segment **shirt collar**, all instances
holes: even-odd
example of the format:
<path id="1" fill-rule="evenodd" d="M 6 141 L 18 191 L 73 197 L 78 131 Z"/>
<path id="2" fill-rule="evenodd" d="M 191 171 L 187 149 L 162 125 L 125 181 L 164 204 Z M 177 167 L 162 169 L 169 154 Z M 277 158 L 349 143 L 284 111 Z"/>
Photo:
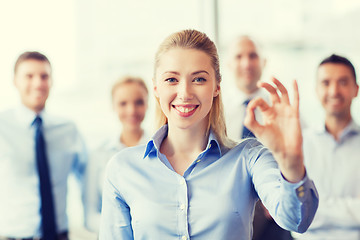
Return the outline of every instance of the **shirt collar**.
<path id="1" fill-rule="evenodd" d="M 210 128 L 210 132 L 208 141 L 207 146 L 205 151 L 207 151 L 211 148 L 215 150 L 214 151 L 218 154 L 218 157 L 220 157 L 224 154 L 223 153 L 221 146 L 218 141 L 215 134 L 214 133 Z"/>
<path id="2" fill-rule="evenodd" d="M 104 146 L 106 149 L 113 150 L 120 150 L 127 147 L 121 140 L 121 136 L 122 132 L 119 132 L 119 133 L 112 135 L 110 139 L 108 140 Z M 137 145 L 139 145 L 147 143 L 148 137 L 148 136 L 145 130 Z"/>
<path id="3" fill-rule="evenodd" d="M 166 124 L 159 129 L 152 138 L 146 145 L 146 151 L 145 149 L 144 159 L 148 156 L 153 153 L 157 153 L 160 149 L 161 144 L 164 139 L 167 135 L 168 131 L 168 125 Z M 219 157 L 223 156 L 221 146 L 212 130 L 210 130 L 210 132 L 206 149 L 203 151 L 206 152 L 210 150 L 214 151 L 218 154 L 218 158 Z"/>
<path id="4" fill-rule="evenodd" d="M 104 146 L 105 149 L 112 150 L 121 150 L 121 149 L 126 147 L 120 140 L 121 133 L 117 133 L 117 134 L 112 135 L 106 142 Z"/>
<path id="5" fill-rule="evenodd" d="M 167 135 L 168 129 L 167 124 L 163 126 L 154 134 L 154 135 L 148 142 L 146 145 L 146 149 L 145 151 L 144 158 L 148 156 L 151 152 L 152 153 L 159 151 L 161 144 L 163 140 Z"/>
<path id="6" fill-rule="evenodd" d="M 34 120 L 37 115 L 41 117 L 43 121 L 44 125 L 46 121 L 46 117 L 45 110 L 43 110 L 38 114 L 36 114 L 36 113 L 25 106 L 24 105 L 20 105 L 16 110 L 16 113 L 17 119 L 22 126 L 30 128 L 31 127 Z"/>
<path id="7" fill-rule="evenodd" d="M 360 126 L 352 119 L 347 126 L 346 126 L 341 134 L 341 138 L 348 135 L 353 134 L 360 134 Z M 319 125 L 316 129 L 316 132 L 319 134 L 329 134 L 326 128 L 325 124 L 321 124 L 323 125 Z"/>
<path id="8" fill-rule="evenodd" d="M 360 129 L 359 125 L 357 125 L 355 121 L 352 119 L 350 123 L 348 125 L 343 131 L 341 135 L 343 136 L 341 137 L 353 134 L 358 134 L 360 133 Z"/>

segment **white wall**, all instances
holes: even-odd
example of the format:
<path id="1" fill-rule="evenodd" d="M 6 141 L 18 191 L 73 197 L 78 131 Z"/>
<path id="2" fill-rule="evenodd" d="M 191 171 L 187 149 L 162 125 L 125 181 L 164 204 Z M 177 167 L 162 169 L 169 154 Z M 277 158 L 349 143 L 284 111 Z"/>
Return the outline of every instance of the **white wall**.
<path id="1" fill-rule="evenodd" d="M 109 93 L 112 83 L 123 74 L 132 74 L 145 78 L 151 91 L 151 83 L 154 54 L 160 42 L 170 33 L 186 28 L 195 28 L 207 32 L 213 39 L 212 22 L 213 1 L 193 0 L 176 1 L 160 0 L 153 1 L 139 0 L 81 0 L 75 1 L 33 0 L 0 1 L 0 26 L 1 32 L 0 53 L 0 110 L 16 105 L 18 101 L 18 95 L 12 84 L 13 65 L 17 56 L 25 50 L 37 50 L 46 54 L 51 60 L 54 71 L 54 84 L 48 104 L 48 110 L 68 116 L 76 121 L 92 147 L 103 136 L 119 130 L 119 126 L 111 110 Z M 254 35 L 264 43 L 268 59 L 263 80 L 267 80 L 271 75 L 275 75 L 287 84 L 294 78 L 298 79 L 300 85 L 302 114 L 310 122 L 321 121 L 322 111 L 314 93 L 314 76 L 317 65 L 321 59 L 334 52 L 348 56 L 360 73 L 360 31 L 353 30 L 354 22 L 360 22 L 360 3 L 356 1 L 326 1 L 297 0 L 291 1 L 281 0 L 265 1 L 225 0 L 219 2 L 219 51 L 221 58 L 224 91 L 231 87 L 233 82 L 227 70 L 224 58 L 228 42 L 236 35 L 244 33 Z M 150 108 L 144 126 L 150 126 L 153 119 L 153 99 L 150 95 Z M 359 111 L 354 111 L 355 120 L 360 120 Z M 359 109 L 359 98 L 354 103 L 354 109 Z"/>

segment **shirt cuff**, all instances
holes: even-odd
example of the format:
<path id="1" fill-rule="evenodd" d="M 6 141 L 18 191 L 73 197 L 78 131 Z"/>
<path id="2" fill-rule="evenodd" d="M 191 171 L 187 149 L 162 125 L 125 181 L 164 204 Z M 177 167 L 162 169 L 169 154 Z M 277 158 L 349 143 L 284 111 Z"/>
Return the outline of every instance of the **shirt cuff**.
<path id="1" fill-rule="evenodd" d="M 289 192 L 294 193 L 301 202 L 303 202 L 306 200 L 307 192 L 315 188 L 314 184 L 308 177 L 307 173 L 305 173 L 305 175 L 303 179 L 299 182 L 295 183 L 288 182 L 282 175 L 282 179 L 281 179 L 284 192 Z"/>

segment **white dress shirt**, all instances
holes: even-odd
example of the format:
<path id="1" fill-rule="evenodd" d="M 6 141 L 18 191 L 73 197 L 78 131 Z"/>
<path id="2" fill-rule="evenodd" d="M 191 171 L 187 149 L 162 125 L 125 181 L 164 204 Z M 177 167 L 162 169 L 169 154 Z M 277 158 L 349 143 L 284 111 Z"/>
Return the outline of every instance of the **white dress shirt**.
<path id="1" fill-rule="evenodd" d="M 117 134 L 116 136 L 108 138 L 104 141 L 91 153 L 86 175 L 85 200 L 85 220 L 86 228 L 91 231 L 96 233 L 99 231 L 101 214 L 102 196 L 104 178 L 106 166 L 109 160 L 118 152 L 123 149 L 128 147 L 121 142 L 120 143 L 120 138 L 121 134 Z M 140 140 L 138 144 L 144 144 L 152 137 L 145 130 L 144 133 Z"/>
<path id="2" fill-rule="evenodd" d="M 301 235 L 297 234 L 293 234 L 297 239 L 326 240 L 360 240 L 360 128 L 353 120 L 343 131 L 337 142 L 332 135 L 326 131 L 325 126 L 313 130 L 308 128 L 304 133 L 304 148 L 305 164 L 309 175 L 314 181 L 318 190 L 320 199 L 319 203 L 319 207 L 313 222 L 307 232 Z"/>
<path id="3" fill-rule="evenodd" d="M 36 114 L 22 105 L 21 107 L 0 113 L 0 175 L 2 180 L 0 182 L 0 236 L 16 238 L 41 237 L 41 219 L 40 208 L 41 203 L 39 187 L 39 179 L 36 166 L 34 134 L 35 128 L 32 124 Z M 81 178 L 84 171 L 86 160 L 87 158 L 84 143 L 77 130 L 75 125 L 69 121 L 49 114 L 44 111 L 40 113 L 43 122 L 44 136 L 46 144 L 47 156 L 51 177 L 53 196 L 55 207 L 57 229 L 59 233 L 68 230 L 68 223 L 66 213 L 67 180 L 70 172 L 74 170 L 77 176 Z"/>

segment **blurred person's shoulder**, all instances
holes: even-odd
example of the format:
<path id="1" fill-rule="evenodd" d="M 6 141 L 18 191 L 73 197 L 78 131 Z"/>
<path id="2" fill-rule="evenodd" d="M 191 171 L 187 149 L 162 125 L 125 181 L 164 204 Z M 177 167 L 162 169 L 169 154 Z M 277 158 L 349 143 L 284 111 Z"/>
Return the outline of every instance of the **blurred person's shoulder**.
<path id="1" fill-rule="evenodd" d="M 15 113 L 15 109 L 13 108 L 8 108 L 10 109 L 1 110 L 0 113 L 0 121 L 3 122 L 10 122 L 14 121 Z"/>
<path id="2" fill-rule="evenodd" d="M 136 146 L 124 148 L 119 151 L 114 155 L 112 156 L 107 165 L 106 170 L 111 176 L 112 174 L 119 175 L 124 174 L 127 175 L 131 170 L 132 169 L 140 169 L 146 165 L 141 163 L 146 160 L 145 159 L 146 146 L 145 144 L 141 144 Z"/>
<path id="3" fill-rule="evenodd" d="M 60 114 L 58 114 L 46 111 L 43 115 L 44 121 L 45 122 L 50 125 L 53 126 L 70 126 L 74 128 L 76 128 L 76 124 L 74 120 L 71 119 Z"/>

